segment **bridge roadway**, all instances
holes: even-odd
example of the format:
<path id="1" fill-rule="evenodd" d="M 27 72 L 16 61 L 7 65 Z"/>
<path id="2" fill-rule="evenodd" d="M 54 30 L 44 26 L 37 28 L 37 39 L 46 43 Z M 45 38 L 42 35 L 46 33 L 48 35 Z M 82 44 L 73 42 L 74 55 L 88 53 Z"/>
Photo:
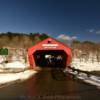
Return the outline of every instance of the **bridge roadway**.
<path id="1" fill-rule="evenodd" d="M 63 72 L 59 70 L 55 70 L 48 68 L 49 69 L 44 69 L 31 78 L 26 81 L 6 86 L 7 87 L 0 88 L 0 100 L 100 100 L 100 90 L 96 88 L 96 87 L 82 82 L 82 81 L 74 79 L 72 75 L 68 74 L 61 73 Z"/>

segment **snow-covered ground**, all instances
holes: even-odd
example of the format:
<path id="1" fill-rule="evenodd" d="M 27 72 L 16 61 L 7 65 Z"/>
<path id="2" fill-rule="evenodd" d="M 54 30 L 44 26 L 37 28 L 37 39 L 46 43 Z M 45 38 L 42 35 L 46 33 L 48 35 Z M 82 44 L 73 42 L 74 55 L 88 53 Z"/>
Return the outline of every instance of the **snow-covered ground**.
<path id="1" fill-rule="evenodd" d="M 63 71 L 66 73 L 67 72 L 73 75 L 75 75 L 73 76 L 85 82 L 86 83 L 96 86 L 99 90 L 100 88 L 100 77 L 92 75 L 88 76 L 86 73 L 82 73 L 82 72 L 78 74 L 76 71 L 74 73 L 73 71 L 69 69 L 70 70 L 67 69 Z"/>
<path id="2" fill-rule="evenodd" d="M 18 73 L 10 73 L 4 74 L 0 74 L 0 84 L 6 84 L 7 82 L 7 84 L 11 82 L 18 81 L 16 80 L 21 80 L 21 81 L 25 80 L 29 78 L 38 72 L 34 71 L 35 70 L 26 70 L 26 71 Z"/>
<path id="3" fill-rule="evenodd" d="M 85 71 L 100 71 L 100 62 L 96 62 L 86 61 L 80 61 L 80 59 L 76 58 L 75 57 L 72 61 L 71 66 L 76 69 L 79 69 Z"/>
<path id="4" fill-rule="evenodd" d="M 14 62 L 5 64 L 5 68 L 23 68 L 23 69 L 27 67 L 26 64 L 18 61 L 16 61 Z"/>
<path id="5" fill-rule="evenodd" d="M 84 58 L 83 57 L 81 61 L 80 58 L 73 58 L 71 65 L 72 68 L 79 69 L 80 70 L 89 72 L 94 71 L 100 71 L 100 61 L 98 62 L 97 63 L 97 59 L 93 59 L 94 61 L 91 60 L 91 56 L 88 60 Z M 82 73 L 82 72 L 78 74 L 76 71 L 74 72 L 71 70 L 65 70 L 67 71 L 71 74 L 75 75 L 75 77 L 77 77 L 79 79 L 83 80 L 83 81 L 92 85 L 94 85 L 98 88 L 100 89 L 100 77 L 98 76 L 90 75 L 90 77 L 87 77 L 89 76 L 85 73 Z"/>
<path id="6" fill-rule="evenodd" d="M 23 69 L 28 68 L 28 64 L 26 63 L 24 63 L 20 61 L 12 61 L 14 62 L 6 63 L 1 63 L 0 66 L 1 70 L 2 68 L 5 69 L 15 69 L 19 68 Z"/>
<path id="7" fill-rule="evenodd" d="M 0 85 L 2 85 L 2 83 L 5 87 L 5 84 L 9 84 L 13 82 L 20 81 L 18 80 L 22 81 L 25 80 L 29 78 L 33 75 L 37 73 L 37 71 L 31 69 L 31 70 L 27 67 L 29 67 L 28 64 L 20 61 L 13 61 L 9 63 L 2 63 L 1 61 L 0 68 Z M 17 73 L 14 72 L 18 71 L 17 72 Z M 20 72 L 19 70 L 20 68 Z M 10 71 L 11 69 L 11 73 Z"/>

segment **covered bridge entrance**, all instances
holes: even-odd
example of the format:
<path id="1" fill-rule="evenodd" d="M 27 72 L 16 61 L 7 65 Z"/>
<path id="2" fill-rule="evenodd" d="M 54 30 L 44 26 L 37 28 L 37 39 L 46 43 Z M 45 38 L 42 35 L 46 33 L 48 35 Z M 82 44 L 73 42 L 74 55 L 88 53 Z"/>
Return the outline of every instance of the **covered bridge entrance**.
<path id="1" fill-rule="evenodd" d="M 33 68 L 37 66 L 40 67 L 65 67 L 70 66 L 71 60 L 71 55 L 72 57 L 71 50 L 68 46 L 67 46 L 60 42 L 52 38 L 48 38 L 36 44 L 32 47 L 28 49 L 28 53 L 29 61 L 31 68 Z"/>

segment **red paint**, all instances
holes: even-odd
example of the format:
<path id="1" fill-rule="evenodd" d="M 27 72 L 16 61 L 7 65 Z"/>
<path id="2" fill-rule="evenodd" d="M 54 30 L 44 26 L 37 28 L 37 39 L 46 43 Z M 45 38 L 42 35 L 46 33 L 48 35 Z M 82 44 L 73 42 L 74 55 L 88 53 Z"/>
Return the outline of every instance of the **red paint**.
<path id="1" fill-rule="evenodd" d="M 67 54 L 68 58 L 67 56 L 66 66 L 70 66 L 72 56 L 71 49 L 67 46 L 57 40 L 54 39 L 50 37 L 51 38 L 48 38 L 36 44 L 30 48 L 28 50 L 28 55 L 29 61 L 31 68 L 34 68 L 36 66 L 33 54 L 36 52 L 34 51 L 41 50 L 65 50 L 63 51 Z M 50 45 L 52 47 L 45 47 L 46 44 L 46 46 Z M 54 44 L 54 48 L 53 46 Z M 49 42 L 48 43 L 48 41 L 49 41 Z M 51 41 L 51 42 L 50 43 L 50 41 Z"/>

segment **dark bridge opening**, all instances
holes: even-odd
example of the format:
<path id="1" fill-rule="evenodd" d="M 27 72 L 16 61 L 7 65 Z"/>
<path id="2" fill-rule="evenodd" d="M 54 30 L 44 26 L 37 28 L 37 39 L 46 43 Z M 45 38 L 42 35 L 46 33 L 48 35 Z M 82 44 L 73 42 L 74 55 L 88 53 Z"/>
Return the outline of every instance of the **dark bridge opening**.
<path id="1" fill-rule="evenodd" d="M 42 67 L 46 67 L 59 68 L 57 67 L 61 68 L 66 67 L 67 54 L 62 50 L 39 50 L 37 51 L 33 54 L 34 56 L 35 61 L 36 65 L 37 66 Z"/>

